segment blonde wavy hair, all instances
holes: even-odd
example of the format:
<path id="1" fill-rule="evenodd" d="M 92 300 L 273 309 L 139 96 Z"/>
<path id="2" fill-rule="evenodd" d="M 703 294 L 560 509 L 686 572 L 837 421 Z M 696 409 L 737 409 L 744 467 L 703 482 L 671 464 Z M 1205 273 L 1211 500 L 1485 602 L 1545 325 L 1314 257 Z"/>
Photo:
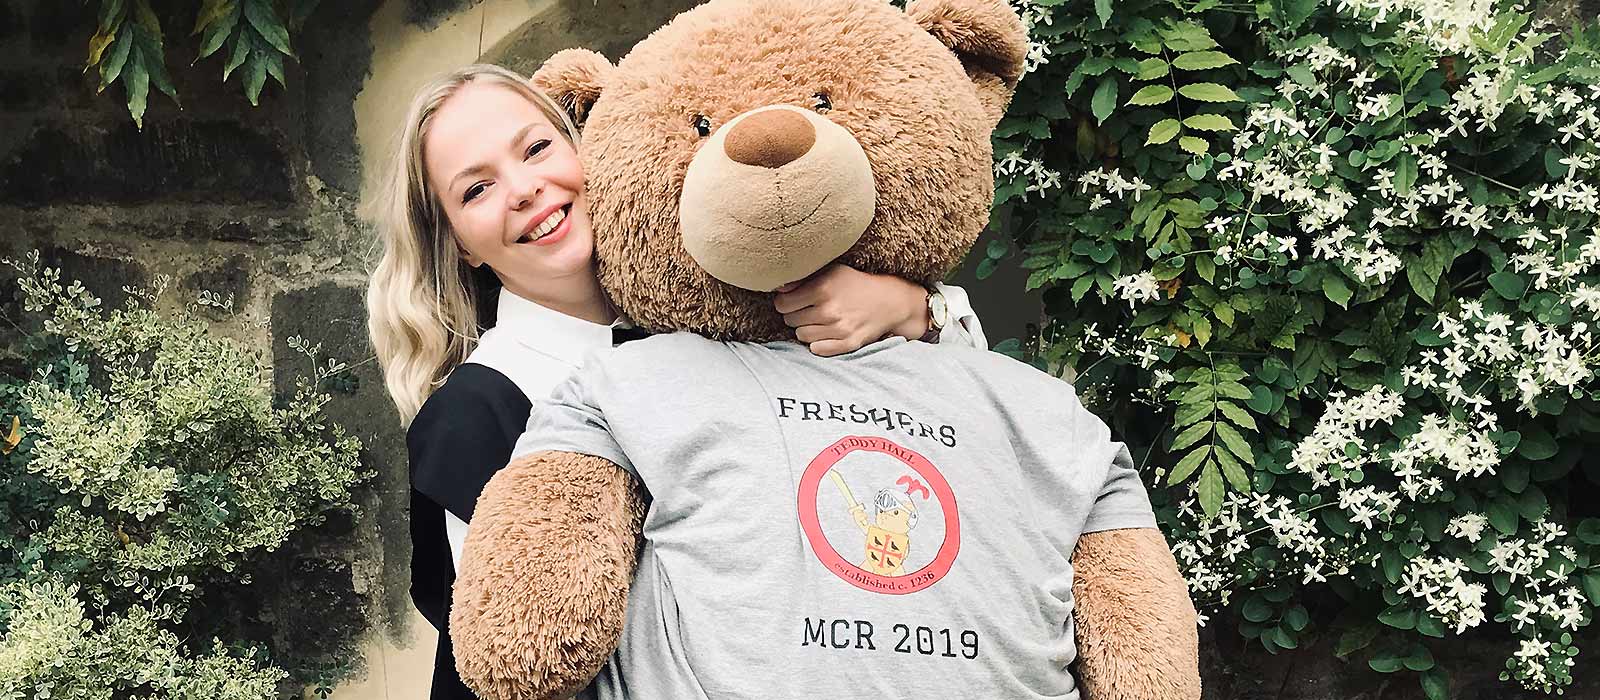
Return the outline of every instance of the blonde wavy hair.
<path id="1" fill-rule="evenodd" d="M 371 275 L 367 295 L 369 333 L 384 374 L 385 384 L 400 413 L 403 424 L 409 424 L 429 395 L 471 354 L 484 327 L 492 326 L 499 280 L 487 267 L 474 269 L 464 261 L 436 192 L 430 187 L 424 165 L 424 144 L 433 115 L 463 84 L 476 83 L 499 85 L 528 98 L 575 148 L 579 139 L 578 130 L 565 110 L 514 72 L 498 66 L 477 63 L 440 76 L 419 90 L 407 111 L 385 180 L 367 215 L 377 226 L 382 245 L 382 255 Z"/>

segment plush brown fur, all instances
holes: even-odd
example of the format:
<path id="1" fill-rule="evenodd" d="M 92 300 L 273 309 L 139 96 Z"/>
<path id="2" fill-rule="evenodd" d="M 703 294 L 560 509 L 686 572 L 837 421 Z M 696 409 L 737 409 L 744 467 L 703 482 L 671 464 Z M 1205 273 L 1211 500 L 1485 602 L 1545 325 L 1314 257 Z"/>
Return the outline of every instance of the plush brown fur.
<path id="1" fill-rule="evenodd" d="M 1073 558 L 1075 577 L 1073 590 L 1080 674 L 1088 700 L 1193 700 L 1201 697 L 1198 657 L 1197 616 L 1184 581 L 1166 541 L 1157 529 L 1130 529 L 1090 533 L 1080 537 Z"/>
<path id="2" fill-rule="evenodd" d="M 881 0 L 716 0 L 681 15 L 638 45 L 615 68 L 594 52 L 575 50 L 556 54 L 533 79 L 584 124 L 582 151 L 601 282 L 624 313 L 651 331 L 688 330 L 716 339 L 762 341 L 791 337 L 767 294 L 739 289 L 711 278 L 683 248 L 679 207 L 687 167 L 704 143 L 694 124 L 704 115 L 715 128 L 754 109 L 777 104 L 811 109 L 818 92 L 827 93 L 834 108 L 822 116 L 852 133 L 869 159 L 877 198 L 871 224 L 840 261 L 862 270 L 933 282 L 959 263 L 986 224 L 992 197 L 990 135 L 1022 70 L 1027 41 L 1020 22 L 1003 0 L 918 0 L 904 14 Z M 605 661 L 616 645 L 641 525 L 642 498 L 625 472 L 601 459 L 548 452 L 518 461 L 492 480 L 476 508 L 455 593 L 452 631 L 461 677 L 487 699 L 558 697 L 580 687 Z M 1084 535 L 1075 554 L 1079 668 L 1091 700 L 1182 700 L 1199 697 L 1193 610 L 1171 554 L 1155 529 Z"/>
<path id="3" fill-rule="evenodd" d="M 586 121 L 589 110 L 598 98 L 614 68 L 604 56 L 586 49 L 566 49 L 552 55 L 533 79 L 533 83 L 536 88 L 555 99 L 567 109 L 575 124 L 581 127 Z"/>
<path id="4" fill-rule="evenodd" d="M 525 699 L 536 688 L 540 697 L 566 697 L 581 689 L 596 673 L 620 637 L 645 505 L 635 479 L 605 459 L 569 453 L 539 453 L 516 460 L 491 478 L 477 504 L 454 593 L 450 627 L 459 673 L 483 700 Z"/>

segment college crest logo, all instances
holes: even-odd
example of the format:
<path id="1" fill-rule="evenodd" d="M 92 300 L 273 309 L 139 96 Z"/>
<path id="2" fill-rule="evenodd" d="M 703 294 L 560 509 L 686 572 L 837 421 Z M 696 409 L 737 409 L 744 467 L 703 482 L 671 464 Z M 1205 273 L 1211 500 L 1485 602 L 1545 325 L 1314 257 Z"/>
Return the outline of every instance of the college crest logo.
<path id="1" fill-rule="evenodd" d="M 827 569 L 853 585 L 872 592 L 900 595 L 927 589 L 948 573 L 960 549 L 960 523 L 954 495 L 943 474 L 921 454 L 881 437 L 851 436 L 839 439 L 812 459 L 800 480 L 797 508 L 803 532 L 814 554 Z"/>

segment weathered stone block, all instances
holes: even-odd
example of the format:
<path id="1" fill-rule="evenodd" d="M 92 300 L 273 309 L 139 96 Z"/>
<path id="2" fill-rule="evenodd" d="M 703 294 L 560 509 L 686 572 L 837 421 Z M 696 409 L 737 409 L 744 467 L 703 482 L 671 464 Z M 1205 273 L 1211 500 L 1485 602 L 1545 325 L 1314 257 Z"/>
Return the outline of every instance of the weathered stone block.
<path id="1" fill-rule="evenodd" d="M 60 269 L 62 283 L 69 284 L 75 280 L 81 282 L 86 289 L 100 299 L 106 308 L 116 308 L 125 304 L 131 296 L 123 288 L 142 288 L 150 282 L 149 275 L 143 266 L 135 261 L 112 258 L 91 256 L 61 247 L 49 247 L 41 250 L 41 265 Z"/>
<path id="2" fill-rule="evenodd" d="M 381 561 L 386 620 L 406 620 L 410 605 L 409 588 L 410 545 L 408 536 L 409 478 L 404 435 L 397 414 L 386 393 L 377 362 L 368 360 L 373 355 L 367 335 L 364 289 L 327 283 L 313 287 L 284 292 L 274 297 L 271 308 L 275 387 L 280 396 L 293 395 L 296 378 L 305 376 L 310 362 L 289 347 L 288 338 L 299 335 L 311 344 L 321 343 L 323 364 L 331 356 L 353 366 L 329 388 L 332 399 L 325 409 L 330 418 L 362 442 L 362 463 L 377 473 L 368 484 L 372 502 L 362 505 L 380 535 L 381 557 L 375 552 L 365 555 L 370 561 Z"/>
<path id="3" fill-rule="evenodd" d="M 52 125 L 38 127 L 0 166 L 0 203 L 27 205 L 103 203 L 134 204 L 157 201 L 207 203 L 232 202 L 289 202 L 292 198 L 290 165 L 274 139 L 233 122 L 218 121 L 200 122 L 183 121 L 148 125 L 141 133 L 132 123 L 122 123 L 106 129 Z"/>
<path id="4" fill-rule="evenodd" d="M 0 110 L 18 112 L 31 109 L 37 109 L 47 101 L 49 93 L 48 89 L 35 71 L 23 70 L 2 70 L 0 74 Z M 0 17 L 0 22 L 4 21 L 4 17 Z"/>

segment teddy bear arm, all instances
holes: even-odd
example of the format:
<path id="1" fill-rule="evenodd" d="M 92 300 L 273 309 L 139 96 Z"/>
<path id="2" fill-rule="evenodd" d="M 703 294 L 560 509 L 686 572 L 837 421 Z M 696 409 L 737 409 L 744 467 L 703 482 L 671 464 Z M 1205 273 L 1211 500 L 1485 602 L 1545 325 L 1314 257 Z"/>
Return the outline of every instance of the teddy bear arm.
<path id="1" fill-rule="evenodd" d="M 586 686 L 618 645 L 646 502 L 637 481 L 620 467 L 602 458 L 566 452 L 542 452 L 518 458 L 490 479 L 476 505 L 454 591 L 450 630 L 460 677 L 484 700 L 567 697 Z"/>
<path id="2" fill-rule="evenodd" d="M 1155 528 L 1102 531 L 1081 536 L 1073 556 L 1075 613 L 1079 670 L 1087 700 L 1191 700 L 1200 698 L 1197 616 L 1184 581 L 1163 535 Z"/>

